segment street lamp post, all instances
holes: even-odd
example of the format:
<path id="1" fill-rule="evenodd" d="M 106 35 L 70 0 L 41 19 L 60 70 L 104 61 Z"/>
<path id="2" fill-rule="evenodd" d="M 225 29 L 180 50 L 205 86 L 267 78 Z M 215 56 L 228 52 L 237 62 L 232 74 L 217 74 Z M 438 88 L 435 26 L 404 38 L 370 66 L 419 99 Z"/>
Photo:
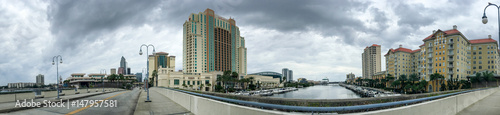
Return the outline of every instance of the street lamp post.
<path id="1" fill-rule="evenodd" d="M 100 72 L 104 71 L 105 75 L 103 76 L 101 76 L 101 77 L 102 87 L 101 85 L 102 89 L 102 92 L 104 92 L 104 84 L 103 79 L 106 74 L 106 70 L 105 69 L 101 69 Z M 101 74 L 102 74 L 102 73 L 101 72 Z"/>
<path id="2" fill-rule="evenodd" d="M 57 87 L 56 91 L 57 89 L 57 99 L 60 99 L 59 94 L 60 90 L 59 92 L 60 88 L 59 90 L 60 85 L 59 87 L 60 83 L 59 85 L 59 80 L 58 76 L 59 78 L 58 71 L 58 65 L 59 63 L 63 63 L 62 58 L 62 56 L 58 55 L 59 56 L 54 56 L 53 59 L 52 65 L 54 65 L 55 63 L 56 67 L 56 73 L 57 71 L 56 75 Z"/>
<path id="3" fill-rule="evenodd" d="M 149 56 L 148 50 L 149 52 L 148 48 L 151 46 L 153 49 L 153 53 L 152 51 L 153 55 L 155 52 L 155 48 L 152 44 L 146 45 L 147 44 L 142 44 L 140 48 L 140 50 L 139 54 L 141 55 L 143 54 L 142 49 L 143 46 L 146 47 L 146 51 L 147 63 L 147 69 L 146 76 L 146 80 L 145 85 L 146 83 L 147 98 L 145 102 L 151 102 L 151 100 L 149 98 L 149 91 L 148 87 L 149 87 L 148 81 L 149 73 L 149 58 L 148 54 Z"/>
<path id="4" fill-rule="evenodd" d="M 499 29 L 499 43 L 500 41 L 500 6 L 497 5 L 492 3 L 488 3 L 488 4 L 485 8 L 483 12 L 482 23 L 485 24 L 489 21 L 488 20 L 487 17 L 485 13 L 487 8 L 490 6 L 495 6 L 497 8 L 498 14 L 498 23 L 499 27 L 498 25 Z M 500 48 L 500 45 L 499 46 Z"/>
<path id="5" fill-rule="evenodd" d="M 147 68 L 143 68 L 142 71 L 141 81 L 139 81 L 144 83 L 145 79 L 144 78 L 146 77 L 143 77 L 147 74 L 145 73 L 147 70 Z M 147 90 L 145 89 L 144 89 L 145 91 Z"/>

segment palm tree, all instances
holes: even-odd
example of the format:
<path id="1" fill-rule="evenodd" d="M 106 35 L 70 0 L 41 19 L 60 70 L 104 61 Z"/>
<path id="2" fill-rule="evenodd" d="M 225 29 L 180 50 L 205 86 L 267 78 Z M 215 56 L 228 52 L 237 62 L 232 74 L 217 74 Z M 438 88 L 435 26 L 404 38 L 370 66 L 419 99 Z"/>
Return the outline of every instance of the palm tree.
<path id="1" fill-rule="evenodd" d="M 431 74 L 430 77 L 430 81 L 433 81 L 433 84 L 435 84 L 434 87 L 438 86 L 437 85 L 435 81 L 436 80 L 442 80 L 440 79 L 444 78 L 444 76 L 436 72 L 436 73 Z"/>
<path id="2" fill-rule="evenodd" d="M 358 82 L 358 86 L 361 86 L 362 79 L 358 78 L 357 80 L 356 78 L 356 82 Z"/>
<path id="3" fill-rule="evenodd" d="M 211 87 L 211 84 L 209 83 L 205 85 L 208 87 Z"/>
<path id="4" fill-rule="evenodd" d="M 123 74 L 119 74 L 119 78 L 118 76 L 119 82 L 122 82 L 124 79 L 124 75 Z"/>
<path id="5" fill-rule="evenodd" d="M 200 84 L 200 89 L 202 92 L 204 88 L 204 84 Z"/>
<path id="6" fill-rule="evenodd" d="M 153 70 L 152 73 L 152 77 L 154 78 L 151 79 L 151 83 L 156 83 L 152 85 L 157 86 L 158 85 L 157 82 L 158 82 L 157 79 L 158 81 L 157 75 L 158 77 L 158 73 L 157 70 Z"/>
<path id="7" fill-rule="evenodd" d="M 486 87 L 488 87 L 488 82 L 494 80 L 493 75 L 494 77 L 493 72 L 486 71 L 484 72 L 483 73 L 483 79 L 486 83 Z"/>
<path id="8" fill-rule="evenodd" d="M 391 88 L 392 86 L 395 90 L 395 86 L 396 87 L 401 84 L 400 80 L 398 80 L 400 79 L 396 80 L 391 83 Z"/>
<path id="9" fill-rule="evenodd" d="M 386 86 L 386 82 L 388 82 L 387 78 L 382 78 L 384 79 L 381 79 L 382 88 L 385 88 Z"/>
<path id="10" fill-rule="evenodd" d="M 429 83 L 425 80 L 421 80 L 418 84 L 418 88 L 416 89 L 420 89 L 417 91 L 420 91 L 421 94 L 423 90 L 424 92 L 425 90 L 425 89 L 428 84 Z"/>
<path id="11" fill-rule="evenodd" d="M 115 74 L 112 74 L 106 78 L 112 83 L 115 79 L 116 80 L 117 75 Z"/>
<path id="12" fill-rule="evenodd" d="M 386 81 L 387 82 L 391 82 L 396 78 L 391 75 L 392 74 L 387 74 Z"/>
<path id="13" fill-rule="evenodd" d="M 413 82 L 412 83 L 412 85 L 415 84 L 415 81 L 419 81 L 418 75 L 414 73 L 415 74 L 410 74 L 409 79 L 409 81 Z"/>
<path id="14" fill-rule="evenodd" d="M 403 88 L 407 85 L 405 85 L 405 81 L 409 80 L 408 79 L 407 76 L 403 74 L 404 75 L 400 75 L 399 78 L 399 79 L 401 83 L 401 88 L 399 89 L 405 89 Z"/>

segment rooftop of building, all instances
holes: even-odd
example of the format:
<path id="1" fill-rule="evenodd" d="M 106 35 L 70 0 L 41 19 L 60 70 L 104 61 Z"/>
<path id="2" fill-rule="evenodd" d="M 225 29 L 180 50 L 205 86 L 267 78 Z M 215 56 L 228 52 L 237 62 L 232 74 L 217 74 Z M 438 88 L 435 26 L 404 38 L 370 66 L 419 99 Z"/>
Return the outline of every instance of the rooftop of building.
<path id="1" fill-rule="evenodd" d="M 469 40 L 470 43 L 473 44 L 488 43 L 497 43 L 497 41 L 491 38 L 484 38 L 486 39 L 481 39 Z"/>
<path id="2" fill-rule="evenodd" d="M 449 30 L 443 31 L 439 29 L 437 31 L 433 31 L 433 33 L 427 37 L 422 40 L 424 41 L 432 39 L 432 38 L 436 33 L 440 32 L 444 32 L 444 35 L 458 34 L 461 33 L 458 29 L 457 31 L 457 26 L 455 25 L 454 24 L 453 29 Z"/>
<path id="3" fill-rule="evenodd" d="M 71 76 L 80 75 L 85 75 L 85 73 L 72 73 Z"/>
<path id="4" fill-rule="evenodd" d="M 388 55 L 391 51 L 393 53 L 397 52 L 402 51 L 400 52 L 414 53 L 420 51 L 421 49 L 412 50 L 407 48 L 403 48 L 401 44 L 400 47 L 396 49 L 391 49 L 393 48 L 389 49 L 389 50 L 384 56 Z"/>

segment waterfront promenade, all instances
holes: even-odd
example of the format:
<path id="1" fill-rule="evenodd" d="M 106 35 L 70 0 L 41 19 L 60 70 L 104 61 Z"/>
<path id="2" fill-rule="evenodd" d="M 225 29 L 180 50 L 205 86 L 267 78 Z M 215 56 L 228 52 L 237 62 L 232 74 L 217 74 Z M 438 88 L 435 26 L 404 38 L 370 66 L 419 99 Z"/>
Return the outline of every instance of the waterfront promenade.
<path id="1" fill-rule="evenodd" d="M 134 114 L 135 115 L 150 115 L 159 114 L 163 115 L 165 114 L 172 115 L 179 114 L 188 115 L 192 115 L 192 113 L 178 104 L 173 101 L 169 98 L 165 96 L 166 91 L 159 91 L 165 89 L 160 89 L 156 87 L 152 87 L 151 89 L 150 87 L 150 96 L 151 102 L 145 102 L 147 94 L 148 93 L 143 90 L 142 90 L 138 99 Z"/>

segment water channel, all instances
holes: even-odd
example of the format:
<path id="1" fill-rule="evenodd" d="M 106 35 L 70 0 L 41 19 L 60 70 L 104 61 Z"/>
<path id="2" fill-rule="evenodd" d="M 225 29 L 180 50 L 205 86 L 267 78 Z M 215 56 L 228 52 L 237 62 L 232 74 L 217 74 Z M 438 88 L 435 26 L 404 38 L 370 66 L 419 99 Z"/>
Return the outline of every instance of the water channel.
<path id="1" fill-rule="evenodd" d="M 341 99 L 358 98 L 362 98 L 354 92 L 350 90 L 338 85 L 339 84 L 330 84 L 328 85 L 317 85 L 309 87 L 303 88 L 299 88 L 299 90 L 295 91 L 293 91 L 281 94 L 275 94 L 269 97 L 287 98 L 304 99 Z"/>

